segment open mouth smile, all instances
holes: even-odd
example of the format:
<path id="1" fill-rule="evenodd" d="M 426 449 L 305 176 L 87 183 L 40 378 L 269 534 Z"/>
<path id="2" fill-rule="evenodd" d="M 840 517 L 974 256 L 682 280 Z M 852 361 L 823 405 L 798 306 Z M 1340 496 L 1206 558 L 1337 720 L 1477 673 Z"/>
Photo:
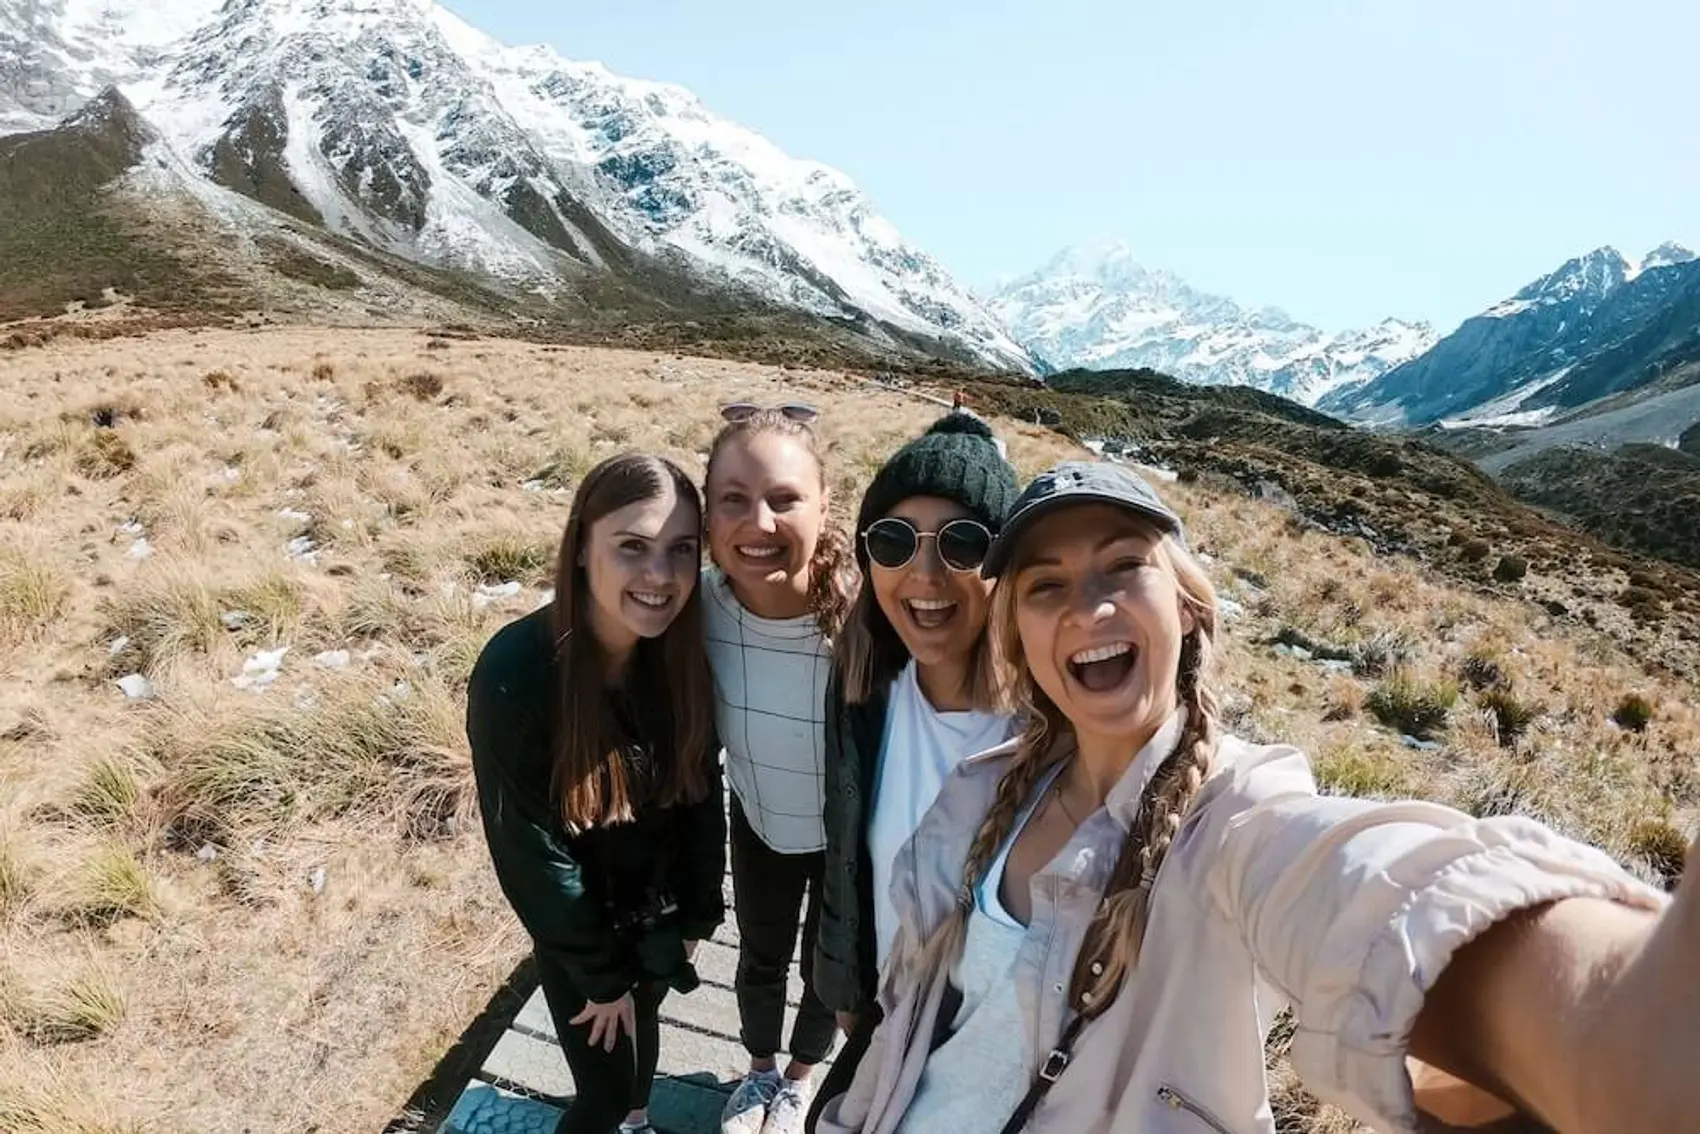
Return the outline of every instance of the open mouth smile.
<path id="1" fill-rule="evenodd" d="M 1069 658 L 1067 668 L 1073 680 L 1091 693 L 1107 692 L 1116 688 L 1131 674 L 1139 653 L 1131 642 L 1121 641 L 1081 650 Z"/>
<path id="2" fill-rule="evenodd" d="M 905 599 L 903 604 L 911 619 L 918 627 L 928 630 L 938 629 L 948 624 L 957 612 L 959 604 L 951 600 L 929 599 Z"/>

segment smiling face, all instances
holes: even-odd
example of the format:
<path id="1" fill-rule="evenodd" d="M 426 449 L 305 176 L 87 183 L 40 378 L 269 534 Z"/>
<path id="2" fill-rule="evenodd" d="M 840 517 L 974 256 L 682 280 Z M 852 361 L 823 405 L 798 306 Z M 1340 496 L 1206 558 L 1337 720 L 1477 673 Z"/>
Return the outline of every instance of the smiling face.
<path id="1" fill-rule="evenodd" d="M 1044 518 L 1023 538 L 1015 570 L 1008 577 L 1020 650 L 1034 683 L 1070 721 L 1082 744 L 1108 742 L 1141 747 L 1177 708 L 1177 675 L 1183 638 L 1196 626 L 1157 531 L 1123 509 L 1100 505 L 1078 505 Z"/>
<path id="2" fill-rule="evenodd" d="M 590 525 L 579 559 L 587 580 L 586 610 L 593 633 L 611 658 L 623 658 L 642 638 L 655 638 L 664 633 L 685 606 L 697 581 L 700 562 L 700 518 L 692 501 L 682 498 L 669 480 L 656 497 L 614 510 Z"/>
<path id="3" fill-rule="evenodd" d="M 758 615 L 778 618 L 800 614 L 806 607 L 809 572 L 825 520 L 828 503 L 818 462 L 799 438 L 776 432 L 760 432 L 729 438 L 714 456 L 707 485 L 709 542 L 714 561 L 726 575 L 740 601 Z"/>
<path id="4" fill-rule="evenodd" d="M 871 562 L 868 574 L 878 606 L 920 668 L 967 666 L 986 628 L 992 584 L 974 571 L 951 570 L 940 558 L 936 538 L 922 538 L 913 558 L 904 566 L 893 570 Z M 920 533 L 934 533 L 951 520 L 972 517 L 970 511 L 954 501 L 933 497 L 912 497 L 897 504 L 887 515 L 909 521 Z"/>

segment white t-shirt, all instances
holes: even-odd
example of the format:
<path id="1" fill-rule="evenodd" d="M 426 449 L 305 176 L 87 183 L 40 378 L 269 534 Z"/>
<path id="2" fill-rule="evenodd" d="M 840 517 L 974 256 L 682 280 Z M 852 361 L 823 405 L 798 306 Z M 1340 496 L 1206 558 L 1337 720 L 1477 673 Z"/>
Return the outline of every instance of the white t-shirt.
<path id="1" fill-rule="evenodd" d="M 897 918 L 890 894 L 893 861 L 934 801 L 947 776 L 964 757 L 991 749 L 1008 739 L 1014 728 L 1012 716 L 978 711 L 939 712 L 929 702 L 918 684 L 916 663 L 911 659 L 892 683 L 868 829 L 868 848 L 871 863 L 878 965 L 883 969 L 897 932 Z"/>
<path id="2" fill-rule="evenodd" d="M 824 704 L 830 673 L 831 643 L 821 634 L 814 614 L 779 620 L 760 618 L 742 607 L 719 569 L 710 567 L 701 576 L 707 652 L 715 686 L 715 715 L 719 738 L 725 750 L 727 778 L 754 832 L 773 851 L 791 854 L 818 852 L 824 848 Z"/>
<path id="3" fill-rule="evenodd" d="M 953 972 L 953 981 L 962 992 L 962 1002 L 952 1022 L 953 1033 L 928 1057 L 913 1099 L 899 1127 L 900 1134 L 949 1130 L 953 1134 L 993 1134 L 1001 1129 L 1028 1088 L 1033 1062 L 1012 969 L 1029 930 L 1009 914 L 998 896 L 1009 851 L 1064 765 L 1059 764 L 1044 776 L 1038 790 L 1026 804 L 981 883 L 967 925 L 962 955 Z"/>

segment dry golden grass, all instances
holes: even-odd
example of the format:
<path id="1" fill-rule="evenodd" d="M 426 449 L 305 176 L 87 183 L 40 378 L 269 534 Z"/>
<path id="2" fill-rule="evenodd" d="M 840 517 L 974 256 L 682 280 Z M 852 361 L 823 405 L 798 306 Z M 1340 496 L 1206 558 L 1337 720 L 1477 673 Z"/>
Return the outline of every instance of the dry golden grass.
<path id="1" fill-rule="evenodd" d="M 543 602 L 570 493 L 594 462 L 625 447 L 665 452 L 699 475 L 724 401 L 803 399 L 821 404 L 835 514 L 843 523 L 880 460 L 941 410 L 834 374 L 631 352 L 427 337 L 411 331 L 165 331 L 135 342 L 60 341 L 0 355 L 0 877 L 0 1129 L 62 1134 L 139 1130 L 380 1129 L 521 958 L 526 945 L 487 868 L 462 737 L 463 686 L 479 649 L 498 625 Z M 1691 690 L 1653 677 L 1604 641 L 1557 628 L 1538 607 L 1471 593 L 1346 541 L 1292 529 L 1274 507 L 1197 485 L 1168 485 L 1222 591 L 1243 609 L 1227 623 L 1225 695 L 1234 729 L 1305 745 L 1331 791 L 1433 795 L 1485 815 L 1514 807 L 1597 842 L 1650 877 L 1675 870 L 1695 815 L 1700 723 Z M 1411 748 L 1377 719 L 1375 693 L 1454 689 L 1431 748 Z M 1024 476 L 1076 450 L 1035 426 L 1000 425 Z M 1351 1129 L 1286 1089 L 1280 1106 L 1307 1130 Z M 1341 653 L 1331 668 L 1270 647 L 1276 637 Z M 153 682 L 154 699 L 129 702 L 114 682 L 135 673 Z M 1644 728 L 1614 723 L 1628 697 L 1644 698 Z M 510 581 L 520 594 L 492 599 L 479 588 Z M 256 658 L 287 648 L 272 680 Z"/>

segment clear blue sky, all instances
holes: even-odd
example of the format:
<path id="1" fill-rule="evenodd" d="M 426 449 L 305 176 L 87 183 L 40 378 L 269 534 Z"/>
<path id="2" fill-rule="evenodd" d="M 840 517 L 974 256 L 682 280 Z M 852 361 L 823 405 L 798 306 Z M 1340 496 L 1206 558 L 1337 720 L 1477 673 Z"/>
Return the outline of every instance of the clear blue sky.
<path id="1" fill-rule="evenodd" d="M 1695 117 L 1700 3 L 1644 0 L 1101 0 L 641 0 L 446 0 L 464 18 L 507 43 L 547 42 L 569 58 L 600 61 L 619 73 L 683 84 L 714 110 L 762 132 L 788 151 L 844 169 L 903 232 L 971 286 L 1036 267 L 1060 247 L 1106 233 L 1129 240 L 1142 259 L 1249 304 L 1269 303 L 1331 328 L 1397 315 L 1453 324 L 1580 252 L 1611 243 L 1633 259 L 1667 238 L 1700 247 L 1700 126 Z"/>

